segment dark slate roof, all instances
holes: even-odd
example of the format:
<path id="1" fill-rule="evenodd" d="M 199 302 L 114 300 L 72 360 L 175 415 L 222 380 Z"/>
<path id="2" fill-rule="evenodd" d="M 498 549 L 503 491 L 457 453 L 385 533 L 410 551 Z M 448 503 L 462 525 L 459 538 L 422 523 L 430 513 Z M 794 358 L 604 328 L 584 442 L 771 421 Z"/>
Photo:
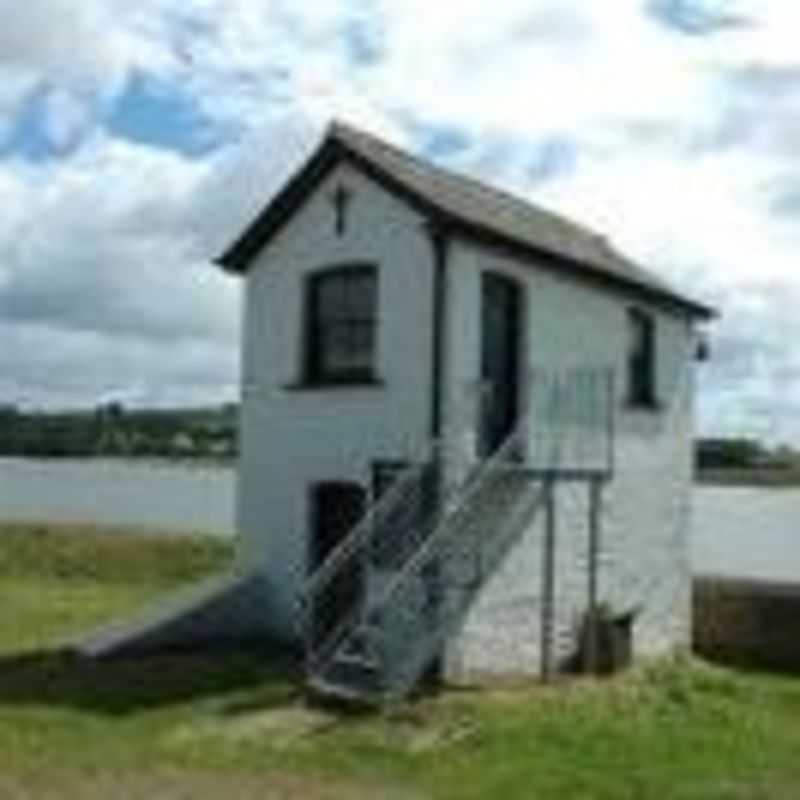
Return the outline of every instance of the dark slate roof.
<path id="1" fill-rule="evenodd" d="M 376 137 L 341 123 L 333 123 L 320 147 L 299 172 L 217 261 L 231 271 L 244 271 L 254 256 L 261 250 L 317 184 L 340 159 L 347 159 L 395 193 L 400 195 L 444 228 L 471 235 L 490 245 L 504 246 L 537 259 L 537 263 L 570 272 L 611 288 L 626 289 L 707 319 L 714 313 L 710 308 L 678 293 L 658 277 L 615 250 L 606 238 L 580 225 L 510 194 L 460 174 L 437 167 Z"/>

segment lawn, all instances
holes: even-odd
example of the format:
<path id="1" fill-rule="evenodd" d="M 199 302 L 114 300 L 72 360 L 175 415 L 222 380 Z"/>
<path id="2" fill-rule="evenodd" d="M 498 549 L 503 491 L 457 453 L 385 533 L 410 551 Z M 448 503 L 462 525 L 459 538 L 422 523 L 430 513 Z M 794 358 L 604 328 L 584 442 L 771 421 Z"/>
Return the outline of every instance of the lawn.
<path id="1" fill-rule="evenodd" d="M 478 691 L 448 691 L 384 713 L 350 714 L 306 706 L 301 688 L 278 658 L 266 651 L 170 655 L 92 663 L 69 656 L 53 645 L 83 629 L 130 611 L 195 578 L 223 567 L 231 555 L 226 545 L 210 539 L 185 539 L 24 526 L 0 527 L 0 798 L 193 798 L 304 798 L 541 798 L 743 800 L 795 798 L 800 794 L 800 678 L 738 673 L 688 660 L 650 665 L 610 681 L 570 681 L 549 689 L 533 685 Z"/>

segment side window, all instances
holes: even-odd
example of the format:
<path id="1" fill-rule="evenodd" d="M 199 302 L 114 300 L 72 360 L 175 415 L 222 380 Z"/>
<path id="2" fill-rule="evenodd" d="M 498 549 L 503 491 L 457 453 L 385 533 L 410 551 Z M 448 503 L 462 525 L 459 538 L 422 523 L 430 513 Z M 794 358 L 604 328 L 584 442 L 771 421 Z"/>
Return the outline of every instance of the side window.
<path id="1" fill-rule="evenodd" d="M 308 280 L 305 315 L 305 379 L 311 383 L 355 383 L 373 381 L 375 377 L 377 311 L 377 271 L 374 265 L 354 265 L 330 269 L 311 276 Z"/>
<path id="2" fill-rule="evenodd" d="M 655 322 L 651 314 L 637 308 L 631 308 L 628 312 L 627 392 L 629 406 L 654 408 L 657 404 L 656 385 L 656 347 Z"/>

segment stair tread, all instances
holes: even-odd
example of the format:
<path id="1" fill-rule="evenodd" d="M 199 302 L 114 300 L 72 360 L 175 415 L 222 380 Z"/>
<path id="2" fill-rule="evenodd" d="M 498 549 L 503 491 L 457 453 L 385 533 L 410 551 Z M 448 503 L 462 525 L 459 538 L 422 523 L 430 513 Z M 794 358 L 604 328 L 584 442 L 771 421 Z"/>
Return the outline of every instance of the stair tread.
<path id="1" fill-rule="evenodd" d="M 341 664 L 371 669 L 376 669 L 379 665 L 376 659 L 368 654 L 350 651 L 346 651 L 338 653 L 334 656 L 334 662 Z"/>
<path id="2" fill-rule="evenodd" d="M 376 689 L 367 689 L 348 683 L 338 682 L 319 677 L 310 677 L 307 682 L 307 687 L 320 696 L 351 702 L 367 703 L 376 702 L 380 699 L 380 692 Z"/>

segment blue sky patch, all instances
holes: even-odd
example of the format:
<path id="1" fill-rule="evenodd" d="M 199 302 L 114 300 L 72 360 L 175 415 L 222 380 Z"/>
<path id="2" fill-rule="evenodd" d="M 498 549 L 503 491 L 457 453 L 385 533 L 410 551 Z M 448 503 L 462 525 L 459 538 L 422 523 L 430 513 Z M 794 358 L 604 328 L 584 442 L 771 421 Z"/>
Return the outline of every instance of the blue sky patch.
<path id="1" fill-rule="evenodd" d="M 47 104 L 48 92 L 47 87 L 40 87 L 31 93 L 23 103 L 6 139 L 0 142 L 0 158 L 14 156 L 37 162 L 66 157 L 78 147 L 81 137 L 75 136 L 62 143 L 55 142 L 48 130 L 47 118 L 48 114 Z"/>
<path id="2" fill-rule="evenodd" d="M 411 132 L 414 139 L 419 143 L 420 149 L 428 158 L 435 160 L 445 160 L 469 148 L 473 139 L 464 129 L 455 125 L 437 124 L 430 124 L 406 118 L 405 123 Z"/>
<path id="3" fill-rule="evenodd" d="M 137 73 L 131 80 L 105 119 L 105 125 L 112 135 L 155 147 L 173 149 L 192 156 L 202 155 L 218 147 L 226 137 L 225 132 L 204 114 L 193 99 L 177 87 Z"/>
<path id="4" fill-rule="evenodd" d="M 577 162 L 578 152 L 576 144 L 565 136 L 553 136 L 543 140 L 537 145 L 535 154 L 528 163 L 526 172 L 530 179 L 537 182 L 545 181 L 556 176 L 566 174 L 574 170 Z"/>
<path id="5" fill-rule="evenodd" d="M 456 125 L 422 123 L 415 119 L 406 119 L 405 123 L 424 156 L 434 161 L 447 165 L 453 161 L 462 162 L 461 156 L 467 155 L 469 164 L 459 163 L 461 168 L 482 176 L 502 174 L 510 164 L 523 162 L 527 179 L 538 183 L 571 172 L 576 168 L 578 156 L 577 144 L 567 136 L 556 134 L 537 139 L 506 135 L 488 134 L 478 139 L 467 130 Z"/>
<path id="6" fill-rule="evenodd" d="M 780 181 L 769 189 L 769 211 L 771 215 L 778 217 L 789 217 L 795 220 L 800 216 L 800 180 L 794 179 L 785 179 Z"/>
<path id="7" fill-rule="evenodd" d="M 725 29 L 741 27 L 749 24 L 745 17 L 725 12 L 726 3 L 716 0 L 650 0 L 648 4 L 648 13 L 659 21 L 685 34 L 701 36 L 712 34 Z"/>
<path id="8" fill-rule="evenodd" d="M 342 26 L 341 33 L 349 57 L 356 66 L 371 66 L 381 61 L 385 54 L 385 47 L 381 33 L 377 27 L 364 19 L 351 19 Z"/>

